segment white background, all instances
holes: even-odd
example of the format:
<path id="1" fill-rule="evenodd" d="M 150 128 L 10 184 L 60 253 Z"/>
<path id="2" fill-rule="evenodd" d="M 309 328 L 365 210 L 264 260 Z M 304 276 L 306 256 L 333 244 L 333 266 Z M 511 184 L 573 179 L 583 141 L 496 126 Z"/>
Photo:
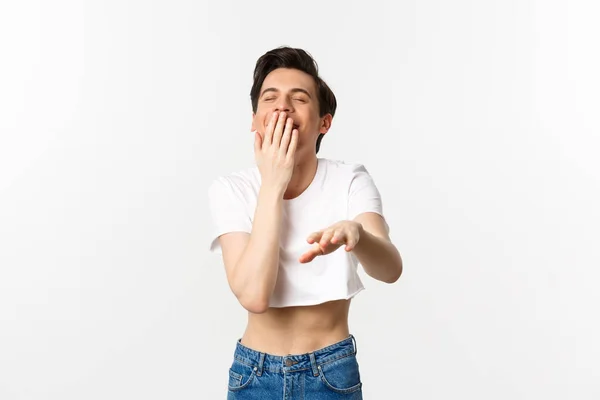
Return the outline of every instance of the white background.
<path id="1" fill-rule="evenodd" d="M 404 274 L 395 285 L 377 282 L 361 273 L 367 288 L 353 302 L 350 324 L 357 339 L 365 399 L 600 399 L 600 325 L 599 321 L 600 213 L 600 77 L 598 3 L 575 1 L 467 1 L 271 2 L 122 1 L 5 1 L 0 8 L 0 400 L 223 399 L 235 342 L 245 327 L 245 313 L 228 289 L 220 258 L 208 252 L 210 218 L 207 208 L 207 187 L 212 178 L 253 164 L 250 92 L 254 63 L 261 54 L 282 44 L 306 49 L 317 59 L 321 73 L 338 97 L 338 114 L 318 156 L 364 163 L 380 188 L 393 239 L 404 258 Z"/>

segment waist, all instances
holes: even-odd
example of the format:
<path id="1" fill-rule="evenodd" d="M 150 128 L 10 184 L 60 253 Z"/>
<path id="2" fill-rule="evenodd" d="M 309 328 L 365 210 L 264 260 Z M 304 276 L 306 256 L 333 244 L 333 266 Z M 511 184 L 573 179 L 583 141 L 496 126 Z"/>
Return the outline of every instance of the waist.
<path id="1" fill-rule="evenodd" d="M 241 344 L 258 351 L 278 355 L 296 354 L 307 353 L 347 338 L 349 334 L 348 319 L 350 300 L 338 300 L 311 306 L 276 308 L 271 308 L 262 314 L 249 314 L 248 323 L 246 330 L 241 340 Z"/>
<path id="2" fill-rule="evenodd" d="M 350 334 L 344 339 L 319 349 L 309 352 L 301 354 L 277 355 L 258 351 L 244 345 L 238 340 L 234 354 L 234 358 L 240 362 L 261 371 L 267 371 L 275 373 L 300 371 L 310 369 L 316 370 L 317 366 L 325 364 L 352 355 L 356 354 L 356 344 L 354 336 Z"/>

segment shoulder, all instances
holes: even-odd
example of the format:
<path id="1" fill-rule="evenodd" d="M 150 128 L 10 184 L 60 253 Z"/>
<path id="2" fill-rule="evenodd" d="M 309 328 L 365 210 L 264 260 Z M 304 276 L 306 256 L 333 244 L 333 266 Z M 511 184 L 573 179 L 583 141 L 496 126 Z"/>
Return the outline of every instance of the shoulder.
<path id="1" fill-rule="evenodd" d="M 355 162 L 339 160 L 331 159 L 322 159 L 327 164 L 327 168 L 328 172 L 332 172 L 334 174 L 344 175 L 350 178 L 363 174 L 369 175 L 368 171 L 364 164 Z"/>
<path id="2" fill-rule="evenodd" d="M 248 195 L 254 192 L 257 192 L 260 187 L 260 174 L 257 167 L 250 167 L 241 170 L 218 176 L 212 180 L 212 181 L 209 185 L 209 194 L 221 193 L 225 191 Z"/>

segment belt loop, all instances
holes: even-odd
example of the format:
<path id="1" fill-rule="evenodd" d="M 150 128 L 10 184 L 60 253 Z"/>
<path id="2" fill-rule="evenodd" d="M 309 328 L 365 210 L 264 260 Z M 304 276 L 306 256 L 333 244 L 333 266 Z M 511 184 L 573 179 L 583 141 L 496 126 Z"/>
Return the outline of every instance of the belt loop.
<path id="1" fill-rule="evenodd" d="M 311 363 L 313 374 L 314 376 L 318 376 L 319 374 L 319 373 L 314 352 L 310 352 L 309 355 L 309 356 Z"/>
<path id="2" fill-rule="evenodd" d="M 264 367 L 265 353 L 263 352 L 260 353 L 258 368 L 256 374 L 257 376 L 261 376 L 263 372 Z"/>
<path id="3" fill-rule="evenodd" d="M 354 346 L 354 352 L 356 355 L 357 351 L 357 345 L 356 340 L 353 334 L 349 335 L 351 336 Z"/>

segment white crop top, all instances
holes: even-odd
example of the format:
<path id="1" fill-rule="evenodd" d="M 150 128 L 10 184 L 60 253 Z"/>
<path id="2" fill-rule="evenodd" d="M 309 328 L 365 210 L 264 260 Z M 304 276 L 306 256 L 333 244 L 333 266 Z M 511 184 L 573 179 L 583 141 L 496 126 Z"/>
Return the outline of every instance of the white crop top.
<path id="1" fill-rule="evenodd" d="M 318 158 L 317 170 L 313 181 L 303 193 L 294 199 L 284 200 L 282 224 L 282 234 L 280 238 L 280 263 L 276 285 L 269 302 L 269 307 L 281 307 L 319 304 L 327 301 L 352 298 L 364 288 L 357 272 L 359 262 L 352 252 L 346 252 L 342 246 L 331 254 L 316 257 L 313 261 L 303 264 L 298 261 L 299 257 L 312 246 L 306 241 L 308 235 L 343 220 L 352 220 L 361 213 L 372 212 L 383 215 L 380 194 L 364 165 Z M 218 239 L 223 234 L 236 231 L 251 233 L 254 214 L 261 182 L 260 173 L 257 166 L 214 179 L 209 189 L 209 202 L 213 223 L 210 250 L 217 253 L 222 252 Z"/>

